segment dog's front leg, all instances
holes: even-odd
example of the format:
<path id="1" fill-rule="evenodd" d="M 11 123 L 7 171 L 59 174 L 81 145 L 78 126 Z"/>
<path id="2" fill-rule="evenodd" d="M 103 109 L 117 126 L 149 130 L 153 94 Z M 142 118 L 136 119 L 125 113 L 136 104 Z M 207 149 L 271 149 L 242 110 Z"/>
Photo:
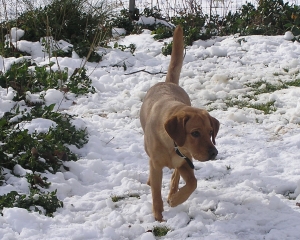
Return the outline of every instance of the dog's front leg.
<path id="1" fill-rule="evenodd" d="M 180 176 L 179 172 L 176 167 L 172 175 L 170 186 L 170 191 L 168 197 L 168 202 L 172 195 L 173 195 L 178 191 Z"/>
<path id="2" fill-rule="evenodd" d="M 171 207 L 174 207 L 182 203 L 187 200 L 192 193 L 196 188 L 197 186 L 197 181 L 194 174 L 194 170 L 190 168 L 188 164 L 187 163 L 178 168 L 178 172 L 180 175 L 184 180 L 186 184 L 186 185 L 179 189 L 179 191 L 178 191 L 171 196 L 169 194 L 168 202 Z"/>
<path id="3" fill-rule="evenodd" d="M 152 162 L 150 158 L 150 173 L 149 177 L 148 184 L 150 183 L 152 194 L 153 208 L 153 212 L 154 216 L 157 221 L 162 221 L 163 219 L 162 215 L 163 209 L 163 203 L 161 194 L 162 180 L 162 169 L 157 167 L 157 168 L 154 167 Z"/>

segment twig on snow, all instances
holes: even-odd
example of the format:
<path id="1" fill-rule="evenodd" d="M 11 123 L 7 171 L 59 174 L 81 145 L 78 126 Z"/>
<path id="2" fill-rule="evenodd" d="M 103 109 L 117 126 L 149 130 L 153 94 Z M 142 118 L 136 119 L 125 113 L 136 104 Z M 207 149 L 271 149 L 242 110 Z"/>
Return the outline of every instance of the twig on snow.
<path id="1" fill-rule="evenodd" d="M 126 75 L 131 75 L 136 73 L 143 72 L 153 75 L 160 74 L 168 74 L 166 73 L 161 71 L 159 72 L 153 73 L 148 71 L 144 69 L 141 69 L 143 70 L 139 70 L 134 72 L 123 74 Z"/>

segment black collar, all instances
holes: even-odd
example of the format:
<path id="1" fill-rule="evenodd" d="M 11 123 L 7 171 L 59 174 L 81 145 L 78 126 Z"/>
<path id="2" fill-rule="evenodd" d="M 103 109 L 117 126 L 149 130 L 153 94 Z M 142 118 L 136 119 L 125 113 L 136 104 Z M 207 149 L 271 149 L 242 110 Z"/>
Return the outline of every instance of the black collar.
<path id="1" fill-rule="evenodd" d="M 177 144 L 174 142 L 174 145 L 175 151 L 177 154 L 178 155 L 182 158 L 184 158 L 188 164 L 193 170 L 194 168 L 194 166 L 192 162 L 189 158 L 182 154 L 178 148 Z"/>

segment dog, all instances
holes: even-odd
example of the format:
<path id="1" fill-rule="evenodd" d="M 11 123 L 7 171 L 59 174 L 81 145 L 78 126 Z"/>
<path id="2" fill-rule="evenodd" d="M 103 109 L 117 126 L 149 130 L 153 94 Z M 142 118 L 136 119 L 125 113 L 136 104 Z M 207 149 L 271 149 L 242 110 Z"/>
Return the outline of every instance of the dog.
<path id="1" fill-rule="evenodd" d="M 215 139 L 219 130 L 219 121 L 210 115 L 206 110 L 192 107 L 190 99 L 187 93 L 178 84 L 184 57 L 184 49 L 183 30 L 181 26 L 176 26 L 173 36 L 173 42 L 171 58 L 165 82 L 158 83 L 150 88 L 145 96 L 140 112 L 140 120 L 144 133 L 144 144 L 145 150 L 149 158 L 150 172 L 147 184 L 151 186 L 153 205 L 153 212 L 154 216 L 157 221 L 163 221 L 163 202 L 161 194 L 163 168 L 167 167 L 171 169 L 175 169 L 172 175 L 168 200 L 169 206 L 174 207 L 182 203 L 188 199 L 197 186 L 197 181 L 194 174 L 194 166 L 191 158 L 201 161 L 213 160 L 217 156 L 218 152 L 215 146 Z M 180 176 L 184 179 L 185 185 L 179 189 L 179 184 Z"/>

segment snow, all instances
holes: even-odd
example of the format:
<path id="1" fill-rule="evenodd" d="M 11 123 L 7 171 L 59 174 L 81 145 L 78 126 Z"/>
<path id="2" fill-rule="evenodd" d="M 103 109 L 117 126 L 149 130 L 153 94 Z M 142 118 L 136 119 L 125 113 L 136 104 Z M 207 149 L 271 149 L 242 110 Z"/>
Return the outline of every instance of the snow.
<path id="1" fill-rule="evenodd" d="M 54 121 L 47 119 L 40 118 L 36 118 L 29 122 L 23 122 L 20 124 L 18 124 L 18 128 L 22 129 L 26 129 L 28 130 L 28 134 L 31 134 L 35 132 L 38 133 L 44 133 L 49 131 L 47 130 L 51 127 L 55 128 L 57 125 Z"/>
<path id="2" fill-rule="evenodd" d="M 141 16 L 138 21 L 136 21 L 137 24 L 146 25 L 152 25 L 153 23 L 158 24 L 164 25 L 170 27 L 174 27 L 174 25 L 170 23 L 163 20 L 157 19 L 153 17 L 149 17 Z"/>
<path id="3" fill-rule="evenodd" d="M 292 32 L 291 31 L 287 31 L 284 36 L 284 39 L 290 41 L 294 38 L 294 36 Z"/>
<path id="4" fill-rule="evenodd" d="M 167 69 L 170 56 L 165 57 L 160 52 L 164 43 L 155 41 L 149 30 L 141 34 L 128 36 L 119 39 L 119 44 L 136 44 L 137 48 L 133 56 L 129 51 L 122 52 L 118 49 L 98 49 L 105 54 L 101 63 L 86 63 L 89 74 L 97 93 L 76 97 L 70 93 L 66 96 L 60 91 L 52 89 L 43 93 L 47 104 L 56 103 L 56 108 L 77 116 L 73 123 L 79 127 L 86 127 L 89 134 L 89 142 L 81 149 L 71 149 L 81 156 L 79 160 L 64 163 L 71 170 L 55 174 L 47 173 L 40 174 L 51 182 L 50 191 L 57 190 L 57 197 L 64 202 L 64 207 L 57 210 L 53 218 L 19 208 L 5 208 L 0 219 L 0 239 L 133 239 L 150 240 L 155 239 L 152 232 L 154 226 L 166 226 L 171 229 L 163 239 L 288 239 L 295 240 L 300 238 L 299 227 L 300 209 L 296 204 L 300 199 L 300 103 L 299 99 L 300 91 L 299 87 L 291 87 L 273 92 L 257 95 L 255 100 L 247 99 L 252 103 L 264 103 L 275 100 L 276 111 L 267 115 L 252 108 L 225 107 L 225 99 L 242 99 L 242 95 L 251 94 L 250 89 L 245 84 L 263 80 L 274 85 L 279 82 L 291 81 L 299 78 L 300 43 L 290 41 L 286 36 L 249 36 L 245 37 L 231 36 L 202 41 L 196 41 L 193 46 L 187 47 L 180 83 L 190 96 L 193 106 L 212 108 L 211 115 L 217 118 L 221 124 L 219 133 L 216 140 L 219 153 L 216 161 L 202 162 L 194 162 L 198 187 L 186 202 L 174 208 L 169 207 L 166 201 L 172 170 L 164 169 L 162 192 L 164 203 L 164 223 L 155 222 L 152 213 L 152 201 L 150 187 L 146 184 L 149 172 L 148 159 L 143 147 L 143 135 L 139 120 L 139 110 L 147 90 L 156 83 L 164 80 Z M 5 169 L 7 185 L 0 187 L 1 196 L 13 190 L 24 192 L 29 192 L 28 183 L 22 178 L 17 178 Z M 85 61 L 73 54 L 73 58 L 49 58 L 54 63 L 53 69 L 68 67 L 69 75 Z M 0 115 L 16 105 L 13 99 L 13 89 L 0 89 Z M 42 44 L 26 42 L 26 46 L 31 52 L 35 62 L 40 65 L 46 64 L 49 60 L 43 51 Z M 53 122 L 42 119 L 36 119 L 22 124 L 31 131 L 46 131 L 50 127 L 54 127 Z M 17 59 L 11 58 L 2 58 L 0 62 L 0 71 L 4 71 Z M 14 172 L 22 177 L 29 171 L 16 164 Z M 40 96 L 27 92 L 28 99 L 38 100 Z M 111 196 L 124 196 L 123 200 L 113 202 Z M 125 72 L 122 66 L 123 62 L 128 67 Z M 140 70 L 144 70 L 158 74 L 152 75 Z M 19 41 L 16 45 L 21 47 L 23 43 Z"/>

